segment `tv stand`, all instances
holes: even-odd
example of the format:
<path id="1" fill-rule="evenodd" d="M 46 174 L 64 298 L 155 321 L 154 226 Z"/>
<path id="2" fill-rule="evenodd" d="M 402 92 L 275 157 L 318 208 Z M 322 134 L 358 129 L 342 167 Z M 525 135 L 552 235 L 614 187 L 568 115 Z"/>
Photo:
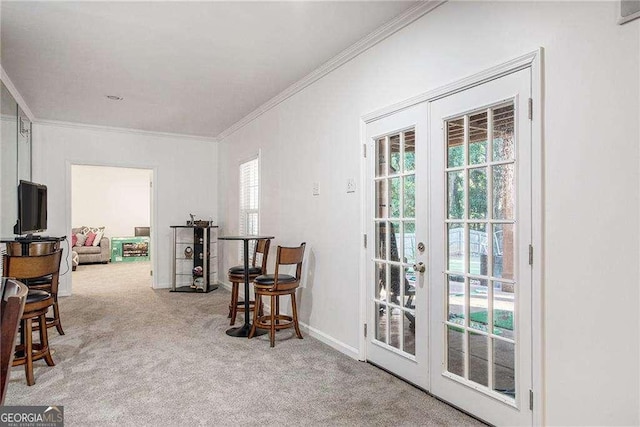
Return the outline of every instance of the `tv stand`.
<path id="1" fill-rule="evenodd" d="M 52 239 L 48 236 L 38 235 L 29 234 L 25 236 L 16 237 L 16 241 L 24 242 L 39 241 L 60 240 L 57 238 Z"/>

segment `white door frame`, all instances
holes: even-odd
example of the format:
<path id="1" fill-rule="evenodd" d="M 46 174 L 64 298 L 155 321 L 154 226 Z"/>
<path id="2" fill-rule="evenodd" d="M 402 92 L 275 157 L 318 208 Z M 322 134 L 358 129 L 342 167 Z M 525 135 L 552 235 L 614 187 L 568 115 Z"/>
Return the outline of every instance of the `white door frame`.
<path id="1" fill-rule="evenodd" d="M 361 117 L 360 131 L 362 147 L 366 146 L 366 124 L 420 103 L 433 101 L 501 77 L 519 70 L 531 68 L 532 115 L 531 129 L 532 204 L 532 243 L 534 250 L 532 273 L 532 356 L 533 425 L 543 425 L 545 420 L 544 383 L 544 322 L 543 279 L 544 267 L 543 263 L 544 245 L 543 235 L 544 227 L 543 192 L 543 135 L 542 131 L 543 121 L 543 48 L 539 48 L 526 54 L 449 84 L 365 115 Z M 367 251 L 363 245 L 360 252 L 360 322 L 359 327 L 362 332 L 367 320 L 367 285 L 366 281 Z M 367 213 L 365 191 L 360 191 L 361 203 L 360 236 L 366 235 Z M 361 158 L 360 189 L 367 188 L 366 158 Z M 358 359 L 366 361 L 366 341 L 364 333 L 360 333 Z"/>
<path id="2" fill-rule="evenodd" d="M 65 162 L 65 216 L 66 230 L 70 231 L 72 227 L 72 181 L 71 177 L 72 166 L 92 166 L 122 168 L 128 168 L 152 170 L 151 185 L 150 227 L 150 256 L 152 276 L 151 277 L 151 289 L 158 289 L 157 277 L 158 266 L 157 251 L 157 194 L 157 181 L 158 167 L 154 165 L 135 163 L 92 162 L 84 161 L 76 161 L 68 158 Z M 70 278 L 69 285 L 69 295 L 73 294 L 73 282 Z"/>

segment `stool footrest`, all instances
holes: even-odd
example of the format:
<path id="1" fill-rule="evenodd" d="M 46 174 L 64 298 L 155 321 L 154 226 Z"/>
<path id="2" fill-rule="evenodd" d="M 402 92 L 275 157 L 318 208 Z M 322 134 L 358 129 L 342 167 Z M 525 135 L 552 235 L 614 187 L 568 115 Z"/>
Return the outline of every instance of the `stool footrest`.
<path id="1" fill-rule="evenodd" d="M 32 360 L 35 361 L 42 359 L 51 352 L 48 346 L 43 347 L 40 343 L 33 343 L 32 346 L 33 349 L 32 354 Z M 21 366 L 26 364 L 26 356 L 23 354 L 25 353 L 23 345 L 17 345 L 15 350 L 16 354 L 12 363 L 13 367 L 17 366 Z"/>
<path id="2" fill-rule="evenodd" d="M 275 321 L 282 321 L 285 323 L 275 323 L 275 329 L 277 330 L 289 328 L 294 326 L 294 321 L 292 316 L 279 314 L 275 316 Z M 255 323 L 257 328 L 267 329 L 271 328 L 271 315 L 264 315 L 262 316 L 258 316 L 257 320 Z"/>

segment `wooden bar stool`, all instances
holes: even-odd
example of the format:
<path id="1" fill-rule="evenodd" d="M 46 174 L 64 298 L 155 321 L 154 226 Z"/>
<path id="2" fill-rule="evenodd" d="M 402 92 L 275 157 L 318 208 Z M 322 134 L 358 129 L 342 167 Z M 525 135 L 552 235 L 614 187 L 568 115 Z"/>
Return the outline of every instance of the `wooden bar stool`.
<path id="1" fill-rule="evenodd" d="M 231 319 L 230 324 L 231 326 L 235 324 L 238 308 L 244 306 L 244 301 L 239 301 L 239 284 L 244 282 L 244 265 L 232 267 L 228 270 L 228 279 L 232 284 L 231 301 L 229 305 L 229 313 L 228 317 Z M 257 240 L 254 248 L 252 261 L 249 270 L 249 280 L 252 281 L 259 275 L 266 273 L 267 262 L 270 243 L 270 239 Z M 256 266 L 257 258 L 257 254 L 261 254 L 261 266 Z M 250 301 L 250 310 L 255 311 L 255 301 Z M 262 314 L 262 304 L 259 310 Z M 250 297 L 245 295 L 245 298 Z"/>
<path id="2" fill-rule="evenodd" d="M 48 366 L 55 366 L 50 352 L 48 340 L 46 313 L 54 304 L 54 299 L 51 293 L 38 289 L 30 289 L 27 296 L 23 314 L 21 318 L 20 339 L 20 344 L 15 347 L 16 354 L 11 366 L 24 366 L 28 386 L 35 383 L 33 371 L 33 362 L 44 358 Z M 52 283 L 57 287 L 62 250 L 59 249 L 50 254 L 33 256 L 3 256 L 3 273 L 19 280 L 27 280 L 51 275 L 53 279 Z M 33 343 L 32 335 L 35 328 L 33 324 L 34 319 L 38 322 L 38 327 L 40 343 Z"/>
<path id="3" fill-rule="evenodd" d="M 30 279 L 23 279 L 23 282 L 31 289 L 45 290 L 52 295 L 54 299 L 53 312 L 53 317 L 47 317 L 47 328 L 55 327 L 60 335 L 64 335 L 64 331 L 61 324 L 58 302 L 58 289 L 59 275 L 54 280 L 53 275 L 46 275 L 46 276 Z M 53 242 L 33 242 L 29 243 L 28 252 L 28 256 L 34 256 L 50 254 L 59 249 L 59 241 Z M 7 244 L 7 255 L 12 256 L 22 256 L 22 242 L 11 242 Z M 36 331 L 40 325 L 34 325 Z"/>
<path id="4" fill-rule="evenodd" d="M 255 298 L 256 304 L 262 304 L 262 296 L 270 296 L 271 311 L 270 315 L 261 315 L 254 310 L 254 319 L 249 338 L 253 337 L 257 328 L 270 330 L 270 346 L 274 348 L 275 340 L 275 331 L 283 329 L 293 327 L 299 340 L 303 338 L 299 328 L 295 293 L 300 283 L 304 253 L 306 244 L 304 242 L 298 247 L 284 247 L 278 246 L 275 273 L 258 276 L 254 280 Z M 279 296 L 290 295 L 292 307 L 292 316 L 279 314 Z M 296 264 L 295 276 L 280 273 L 280 266 Z"/>

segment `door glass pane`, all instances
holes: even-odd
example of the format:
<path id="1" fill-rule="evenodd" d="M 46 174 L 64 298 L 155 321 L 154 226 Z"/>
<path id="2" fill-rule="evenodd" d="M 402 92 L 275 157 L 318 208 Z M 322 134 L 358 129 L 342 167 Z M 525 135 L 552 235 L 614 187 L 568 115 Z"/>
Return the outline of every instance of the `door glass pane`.
<path id="1" fill-rule="evenodd" d="M 389 137 L 390 158 L 389 167 L 389 175 L 397 174 L 401 172 L 401 160 L 400 139 L 400 135 L 394 135 Z"/>
<path id="2" fill-rule="evenodd" d="M 488 337 L 477 333 L 469 332 L 468 338 L 469 342 L 469 379 L 481 385 L 488 386 L 488 348 L 487 350 Z"/>
<path id="3" fill-rule="evenodd" d="M 447 371 L 460 376 L 464 378 L 464 364 L 465 356 L 463 332 L 463 329 L 453 326 L 447 326 L 446 330 L 447 332 Z"/>
<path id="4" fill-rule="evenodd" d="M 493 338 L 493 378 L 494 390 L 507 396 L 515 397 L 515 372 L 514 368 L 515 354 L 515 347 L 514 343 Z"/>
<path id="5" fill-rule="evenodd" d="M 494 290 L 493 314 L 494 334 L 509 339 L 514 339 L 515 336 L 514 331 L 514 315 L 515 305 L 514 301 L 515 291 L 515 284 L 506 282 L 493 282 Z"/>
<path id="6" fill-rule="evenodd" d="M 469 170 L 468 196 L 469 202 L 469 219 L 483 219 L 487 218 L 487 168 L 477 168 Z"/>
<path id="7" fill-rule="evenodd" d="M 462 276 L 456 276 L 448 275 L 448 282 L 447 280 L 448 288 L 448 318 L 447 320 L 453 323 L 464 325 L 465 313 L 465 284 Z"/>
<path id="8" fill-rule="evenodd" d="M 401 284 L 404 285 L 404 269 L 399 266 L 394 265 L 389 266 L 390 272 L 390 277 L 391 285 L 389 291 L 389 301 L 393 304 L 400 305 L 400 301 L 402 298 L 401 292 L 402 292 Z"/>
<path id="9" fill-rule="evenodd" d="M 485 332 L 488 332 L 488 280 L 484 279 L 469 278 L 470 288 L 470 299 L 469 316 L 470 320 L 469 324 L 471 328 Z"/>
<path id="10" fill-rule="evenodd" d="M 494 224 L 493 227 L 494 231 L 493 264 L 493 277 L 513 280 L 514 278 L 515 261 L 514 256 L 514 224 Z"/>
<path id="11" fill-rule="evenodd" d="M 387 180 L 383 179 L 376 181 L 376 210 L 375 214 L 377 218 L 383 218 L 387 217 L 388 209 L 388 203 Z"/>
<path id="12" fill-rule="evenodd" d="M 400 218 L 400 205 L 401 201 L 400 198 L 401 186 L 401 182 L 402 178 L 398 177 L 389 180 L 390 184 L 390 206 L 389 217 L 396 218 Z"/>
<path id="13" fill-rule="evenodd" d="M 403 311 L 397 308 L 393 309 L 389 307 L 390 313 L 390 330 L 389 345 L 397 349 L 401 349 L 401 340 L 404 333 L 403 330 Z"/>
<path id="14" fill-rule="evenodd" d="M 376 141 L 376 160 L 377 158 L 376 167 L 376 176 L 384 176 L 386 173 L 387 162 L 386 161 L 386 138 L 381 138 Z"/>
<path id="15" fill-rule="evenodd" d="M 469 265 L 468 270 L 471 275 L 487 275 L 487 235 L 486 231 L 487 227 L 487 223 L 469 223 L 469 244 L 468 248 L 469 258 Z"/>
<path id="16" fill-rule="evenodd" d="M 398 244 L 402 242 L 401 237 L 401 231 L 400 222 L 396 221 L 390 221 L 389 224 L 390 227 L 389 231 L 390 247 L 389 256 L 391 261 L 400 261 L 400 257 L 401 255 L 400 251 L 401 249 Z"/>
<path id="17" fill-rule="evenodd" d="M 514 163 L 499 165 L 492 167 L 493 191 L 493 215 L 494 219 L 499 219 L 510 220 L 514 219 L 515 213 L 515 194 L 514 171 Z"/>
<path id="18" fill-rule="evenodd" d="M 448 202 L 448 219 L 460 219 L 464 218 L 464 172 L 461 171 L 448 172 L 447 186 Z"/>
<path id="19" fill-rule="evenodd" d="M 469 164 L 479 164 L 487 162 L 487 140 L 488 136 L 487 129 L 487 111 L 481 113 L 469 116 Z"/>
<path id="20" fill-rule="evenodd" d="M 385 263 L 377 262 L 375 265 L 375 270 L 376 290 L 375 297 L 385 302 L 387 298 L 386 285 L 387 276 L 386 272 L 387 266 Z"/>
<path id="21" fill-rule="evenodd" d="M 412 355 L 415 355 L 415 311 L 404 311 L 405 318 L 404 321 L 404 351 Z M 411 300 L 408 304 L 412 304 Z"/>
<path id="22" fill-rule="evenodd" d="M 496 161 L 510 160 L 514 158 L 514 104 L 509 105 L 493 109 L 493 160 Z"/>
<path id="23" fill-rule="evenodd" d="M 414 264 L 416 261 L 416 251 L 415 228 L 415 223 L 411 221 L 404 221 L 404 262 L 410 264 Z"/>
<path id="24" fill-rule="evenodd" d="M 411 218 L 415 217 L 415 175 L 409 175 L 404 178 L 404 210 L 403 217 L 407 218 Z"/>
<path id="25" fill-rule="evenodd" d="M 460 117 L 460 119 L 448 121 L 446 127 L 447 125 L 447 167 L 458 167 L 464 165 L 464 119 Z"/>
<path id="26" fill-rule="evenodd" d="M 412 267 L 406 267 L 405 270 L 404 296 L 403 306 L 409 310 L 415 310 L 415 294 L 416 278 L 416 274 Z"/>
<path id="27" fill-rule="evenodd" d="M 374 250 L 374 257 L 378 259 L 387 259 L 386 250 L 386 238 L 387 240 L 386 231 L 386 222 L 375 222 L 375 230 L 376 246 Z"/>
<path id="28" fill-rule="evenodd" d="M 452 223 L 447 225 L 448 231 L 448 271 L 455 272 L 464 273 L 464 264 L 465 246 L 464 229 L 463 224 L 457 223 Z"/>
<path id="29" fill-rule="evenodd" d="M 385 343 L 387 342 L 386 337 L 387 336 L 386 331 L 387 322 L 386 315 L 387 312 L 385 304 L 376 303 L 375 306 L 376 307 L 375 314 L 376 319 L 375 326 L 375 339 L 381 342 Z"/>
<path id="30" fill-rule="evenodd" d="M 404 133 L 404 172 L 410 172 L 415 170 L 415 131 L 411 130 Z"/>

